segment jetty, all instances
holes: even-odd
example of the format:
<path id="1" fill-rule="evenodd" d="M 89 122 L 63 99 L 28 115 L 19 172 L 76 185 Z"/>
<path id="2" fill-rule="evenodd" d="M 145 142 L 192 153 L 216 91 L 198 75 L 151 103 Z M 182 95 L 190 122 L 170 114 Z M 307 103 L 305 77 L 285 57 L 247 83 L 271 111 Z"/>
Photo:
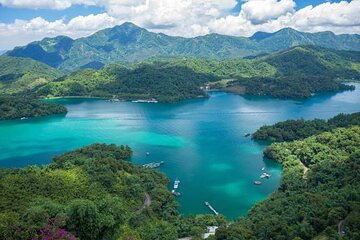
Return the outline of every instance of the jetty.
<path id="1" fill-rule="evenodd" d="M 205 201 L 205 205 L 216 215 L 220 214 L 213 208 L 209 202 Z"/>
<path id="2" fill-rule="evenodd" d="M 157 168 L 161 166 L 163 163 L 164 165 L 164 161 L 160 161 L 162 162 L 152 162 L 147 164 L 141 165 L 145 168 Z"/>

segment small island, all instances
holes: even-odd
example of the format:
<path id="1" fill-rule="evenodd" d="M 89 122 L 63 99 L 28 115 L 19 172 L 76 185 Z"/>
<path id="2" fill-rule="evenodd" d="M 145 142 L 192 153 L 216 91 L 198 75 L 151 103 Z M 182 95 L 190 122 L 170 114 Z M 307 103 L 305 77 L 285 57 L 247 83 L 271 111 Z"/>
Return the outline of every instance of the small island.
<path id="1" fill-rule="evenodd" d="M 56 103 L 47 102 L 25 97 L 0 96 L 0 120 L 25 119 L 33 117 L 38 117 L 47 116 L 55 114 L 66 114 L 67 112 L 66 107 Z"/>

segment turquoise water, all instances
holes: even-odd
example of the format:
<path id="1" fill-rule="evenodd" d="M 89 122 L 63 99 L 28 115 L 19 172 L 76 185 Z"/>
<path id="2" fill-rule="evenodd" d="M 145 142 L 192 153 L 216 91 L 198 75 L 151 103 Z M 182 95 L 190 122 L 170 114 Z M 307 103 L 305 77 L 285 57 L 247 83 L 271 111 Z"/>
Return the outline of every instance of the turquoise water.
<path id="1" fill-rule="evenodd" d="M 245 133 L 253 132 L 262 125 L 274 123 L 281 120 L 303 118 L 307 119 L 331 117 L 341 112 L 349 113 L 360 111 L 360 84 L 356 84 L 357 91 L 318 95 L 304 101 L 282 100 L 264 97 L 245 97 L 224 93 L 214 92 L 209 99 L 199 99 L 173 104 L 146 104 L 125 102 L 113 103 L 91 99 L 60 99 L 56 101 L 66 105 L 70 112 L 65 116 L 49 117 L 36 119 L 7 121 L 0 122 L 0 167 L 19 167 L 31 164 L 44 164 L 49 162 L 54 155 L 96 142 L 123 144 L 129 144 L 135 151 L 132 161 L 138 165 L 154 161 L 166 161 L 160 169 L 173 181 L 176 177 L 181 180 L 179 190 L 182 194 L 179 200 L 183 214 L 209 213 L 203 202 L 208 201 L 220 212 L 231 218 L 243 215 L 258 201 L 264 199 L 279 186 L 281 166 L 263 158 L 262 154 L 265 144 L 256 142 L 244 137 Z M 264 180 L 261 186 L 252 185 L 254 180 L 258 180 L 262 166 L 273 176 L 268 180 Z M 150 156 L 146 156 L 145 152 L 150 152 Z"/>

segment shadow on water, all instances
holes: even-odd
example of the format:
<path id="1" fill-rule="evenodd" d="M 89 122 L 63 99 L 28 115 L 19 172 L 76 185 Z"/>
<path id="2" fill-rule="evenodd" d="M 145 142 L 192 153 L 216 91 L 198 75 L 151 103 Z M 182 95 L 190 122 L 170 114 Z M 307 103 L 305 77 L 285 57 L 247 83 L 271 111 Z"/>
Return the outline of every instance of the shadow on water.
<path id="1" fill-rule="evenodd" d="M 53 157 L 62 153 L 62 151 L 45 151 L 47 152 L 42 152 L 37 154 L 33 154 L 26 156 L 19 156 L 2 159 L 0 161 L 0 167 L 7 168 L 18 168 L 30 165 L 34 165 L 41 166 L 47 164 L 51 162 Z"/>

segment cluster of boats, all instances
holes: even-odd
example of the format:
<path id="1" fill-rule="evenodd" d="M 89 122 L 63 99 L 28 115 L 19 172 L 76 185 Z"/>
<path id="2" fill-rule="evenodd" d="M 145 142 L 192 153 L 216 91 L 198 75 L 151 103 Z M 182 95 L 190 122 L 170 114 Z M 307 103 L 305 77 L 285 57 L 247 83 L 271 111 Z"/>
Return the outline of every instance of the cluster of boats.
<path id="1" fill-rule="evenodd" d="M 131 102 L 136 103 L 157 103 L 159 102 L 155 99 L 154 98 L 150 99 L 140 99 L 131 101 Z M 107 99 L 106 102 L 119 102 L 122 100 L 115 98 L 110 98 L 112 99 Z"/>
<path id="2" fill-rule="evenodd" d="M 142 99 L 136 100 L 131 101 L 134 103 L 158 103 L 158 101 L 156 99 L 152 98 L 153 99 L 143 100 Z"/>
<path id="3" fill-rule="evenodd" d="M 265 172 L 263 172 L 260 176 L 261 179 L 269 179 L 271 176 L 272 175 Z M 263 182 L 256 180 L 258 181 L 254 181 L 254 184 L 257 185 L 261 185 L 262 183 Z M 262 171 L 266 170 L 264 169 L 266 168 L 262 168 Z"/>
<path id="4" fill-rule="evenodd" d="M 152 162 L 147 164 L 141 165 L 145 168 L 157 168 L 161 166 L 163 163 L 164 165 L 164 161 L 160 161 L 162 162 Z"/>

